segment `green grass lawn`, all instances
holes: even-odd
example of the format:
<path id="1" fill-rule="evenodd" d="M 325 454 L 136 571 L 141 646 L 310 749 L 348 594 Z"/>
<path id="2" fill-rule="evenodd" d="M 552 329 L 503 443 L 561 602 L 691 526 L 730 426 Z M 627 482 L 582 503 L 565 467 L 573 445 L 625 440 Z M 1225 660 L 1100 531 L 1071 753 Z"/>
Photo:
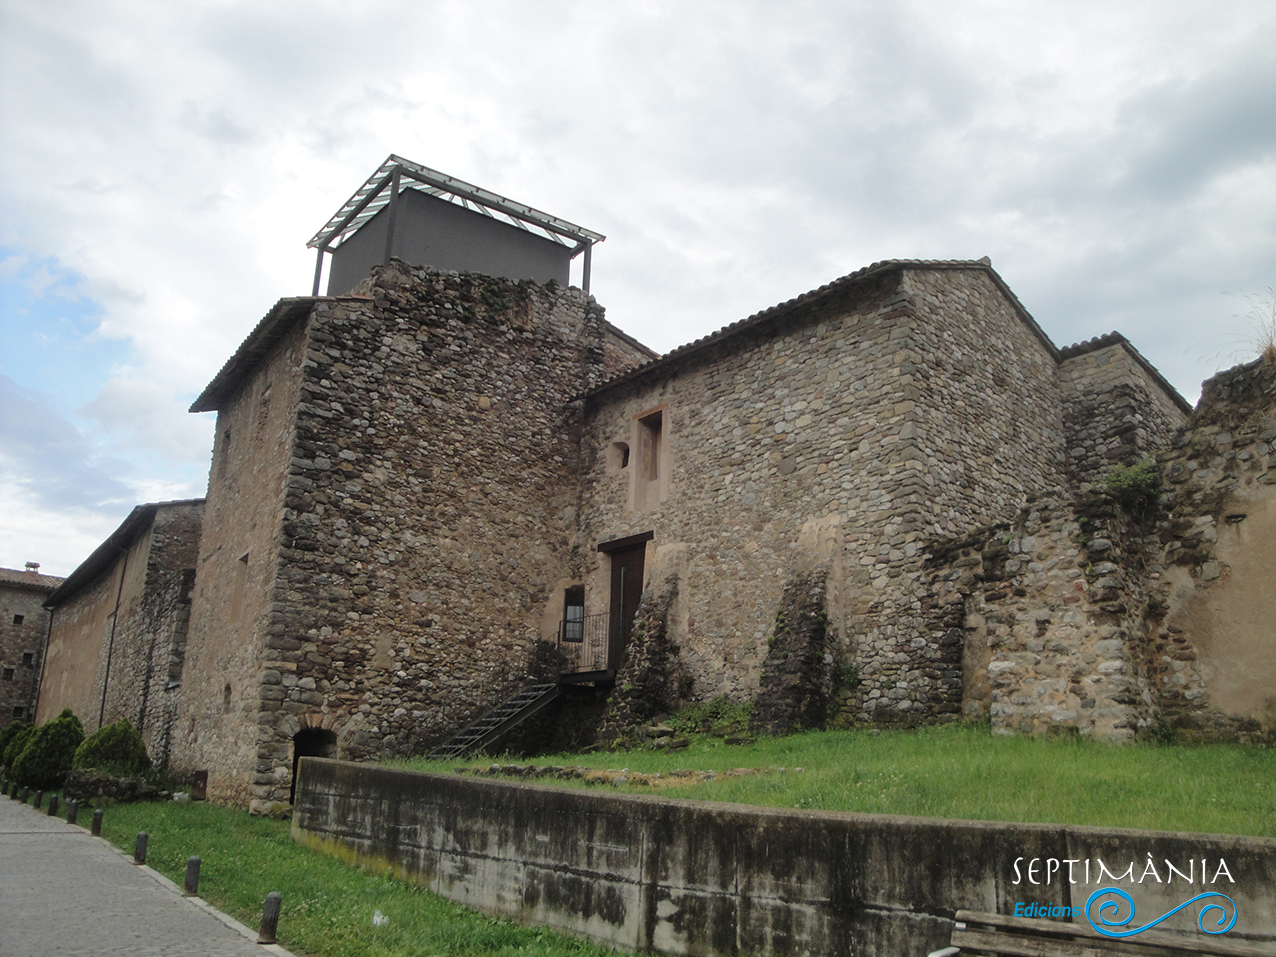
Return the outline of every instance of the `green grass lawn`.
<path id="1" fill-rule="evenodd" d="M 1051 823 L 1276 837 L 1276 749 L 1223 745 L 1114 745 L 1071 738 L 993 737 L 984 726 L 948 725 L 909 731 L 814 732 L 779 738 L 762 738 L 750 745 L 726 746 L 717 738 L 693 735 L 691 747 L 675 753 L 654 750 L 536 758 L 522 763 L 569 765 L 658 773 L 681 769 L 714 770 L 785 767 L 783 772 L 659 787 L 660 795 L 766 806 L 966 819 Z M 419 770 L 450 771 L 460 766 L 485 767 L 495 760 L 489 757 L 459 762 L 406 761 L 403 766 Z M 620 790 L 652 794 L 652 786 L 626 784 Z M 584 782 L 562 782 L 569 786 L 586 787 Z"/>
<path id="2" fill-rule="evenodd" d="M 204 804 L 137 803 L 105 809 L 102 836 L 131 854 L 138 831 L 148 831 L 147 864 L 182 885 L 188 857 L 201 856 L 200 896 L 253 929 L 259 926 L 263 900 L 269 891 L 280 891 L 283 902 L 278 934 L 280 944 L 296 953 L 335 957 L 412 957 L 490 955 L 501 957 L 616 957 L 611 950 L 543 928 L 525 927 L 453 904 L 414 885 L 344 864 L 293 843 L 287 822 L 251 817 L 245 812 Z M 372 921 L 378 910 L 390 921 L 376 927 Z"/>

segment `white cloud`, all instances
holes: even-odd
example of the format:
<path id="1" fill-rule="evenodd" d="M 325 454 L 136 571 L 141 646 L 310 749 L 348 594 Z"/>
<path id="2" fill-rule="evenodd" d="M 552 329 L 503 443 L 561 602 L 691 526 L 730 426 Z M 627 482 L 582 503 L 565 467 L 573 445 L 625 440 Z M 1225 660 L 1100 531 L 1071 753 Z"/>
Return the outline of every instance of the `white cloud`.
<path id="1" fill-rule="evenodd" d="M 0 280 L 26 262 L 56 262 L 76 284 L 27 270 L 31 282 L 96 303 L 95 331 L 77 346 L 103 349 L 85 409 L 91 450 L 106 448 L 159 488 L 186 488 L 208 426 L 182 412 L 278 296 L 308 292 L 314 259 L 303 243 L 386 156 L 393 151 L 608 234 L 594 261 L 594 291 L 615 323 L 664 350 L 884 257 L 973 258 L 986 254 L 1060 345 L 1119 328 L 1188 395 L 1216 367 L 1208 341 L 1245 328 L 1226 292 L 1265 289 L 1276 273 L 1275 7 L 1266 2 L 1017 3 L 1006 0 L 739 2 L 597 4 L 503 0 L 365 3 L 224 0 L 187 3 L 6 0 L 0 42 L 0 242 L 15 255 L 0 264 Z M 48 391 L 37 374 L 4 366 L 25 388 Z"/>

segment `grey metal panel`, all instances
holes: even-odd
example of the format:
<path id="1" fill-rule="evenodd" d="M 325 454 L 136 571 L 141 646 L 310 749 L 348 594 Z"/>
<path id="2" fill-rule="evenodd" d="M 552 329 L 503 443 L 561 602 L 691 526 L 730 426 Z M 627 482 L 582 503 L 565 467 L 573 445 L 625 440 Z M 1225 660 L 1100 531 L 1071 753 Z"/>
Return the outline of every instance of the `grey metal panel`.
<path id="1" fill-rule="evenodd" d="M 467 270 L 515 280 L 530 279 L 542 284 L 553 279 L 563 285 L 569 284 L 571 248 L 414 189 L 405 189 L 398 197 L 392 248 L 394 256 L 413 265 L 425 265 L 448 270 Z M 383 261 L 389 220 L 388 209 L 382 210 L 332 253 L 327 295 L 343 295 L 371 273 L 372 266 Z"/>

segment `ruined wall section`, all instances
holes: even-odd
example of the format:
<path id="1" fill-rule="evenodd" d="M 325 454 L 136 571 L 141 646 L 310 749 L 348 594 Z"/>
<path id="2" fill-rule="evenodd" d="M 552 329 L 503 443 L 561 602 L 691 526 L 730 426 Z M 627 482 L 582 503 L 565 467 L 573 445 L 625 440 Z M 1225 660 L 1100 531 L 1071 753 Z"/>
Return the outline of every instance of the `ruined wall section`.
<path id="1" fill-rule="evenodd" d="M 928 572 L 934 583 L 933 619 L 962 650 L 963 713 L 970 718 L 989 717 L 994 734 L 1051 734 L 1069 732 L 1119 743 L 1147 734 L 1157 719 L 1146 661 L 1146 620 L 1152 601 L 1147 585 L 1148 530 L 1133 522 L 1107 492 L 1097 488 L 1077 497 L 1065 489 L 1051 489 L 1031 498 L 1012 522 L 977 530 L 967 538 L 928 543 Z"/>
<path id="2" fill-rule="evenodd" d="M 927 618 L 922 546 L 927 538 L 974 523 L 1011 519 L 1028 490 L 1062 481 L 1062 427 L 1053 385 L 1053 357 L 980 267 L 896 270 L 821 297 L 777 324 L 748 327 L 680 363 L 669 364 L 592 398 L 584 441 L 588 473 L 580 528 L 588 615 L 608 611 L 607 559 L 591 551 L 599 540 L 654 531 L 653 548 L 686 546 L 686 579 L 679 584 L 688 615 L 676 634 L 697 699 L 724 693 L 743 700 L 756 696 L 785 582 L 815 557 L 802 532 L 814 523 L 835 531 L 837 568 L 829 576 L 825 666 L 843 668 L 845 658 L 859 664 L 859 699 L 845 709 L 858 721 L 911 722 L 958 714 L 961 700 L 960 648 Z M 638 417 L 661 408 L 670 469 L 668 497 L 637 508 L 632 467 L 612 453 L 619 444 L 633 445 Z"/>
<path id="3" fill-rule="evenodd" d="M 1058 373 L 1071 478 L 1075 488 L 1081 483 L 1101 481 L 1116 465 L 1131 465 L 1166 448 L 1177 429 L 1186 421 L 1187 413 L 1166 390 L 1119 332 L 1062 349 Z"/>
<path id="4" fill-rule="evenodd" d="M 335 735 L 337 755 L 359 759 L 419 753 L 506 698 L 523 683 L 538 640 L 543 609 L 555 582 L 566 574 L 576 516 L 579 424 L 570 400 L 602 375 L 603 311 L 578 290 L 403 266 L 379 267 L 364 288 L 368 299 L 321 302 L 313 310 L 308 331 L 295 444 L 288 462 L 278 578 L 270 593 L 271 613 L 260 698 L 259 768 L 254 792 L 259 801 L 286 800 L 292 767 L 291 738 L 302 728 L 320 728 Z"/>
<path id="5" fill-rule="evenodd" d="M 270 630 L 286 483 L 294 446 L 302 367 L 306 357 L 306 319 L 297 320 L 262 359 L 252 375 L 219 408 L 185 658 L 181 710 L 173 736 L 173 764 L 184 770 L 209 770 L 209 797 L 225 803 L 247 804 L 255 774 L 269 773 L 275 766 L 267 760 L 263 770 L 257 748 L 264 647 L 280 638 Z"/>
<path id="6" fill-rule="evenodd" d="M 1205 383 L 1198 409 L 1161 459 L 1168 519 L 1162 527 L 1158 597 L 1161 614 L 1153 619 L 1148 657 L 1158 706 L 1169 728 L 1182 740 L 1276 741 L 1276 639 L 1276 502 L 1276 365 L 1260 360 L 1224 372 Z"/>

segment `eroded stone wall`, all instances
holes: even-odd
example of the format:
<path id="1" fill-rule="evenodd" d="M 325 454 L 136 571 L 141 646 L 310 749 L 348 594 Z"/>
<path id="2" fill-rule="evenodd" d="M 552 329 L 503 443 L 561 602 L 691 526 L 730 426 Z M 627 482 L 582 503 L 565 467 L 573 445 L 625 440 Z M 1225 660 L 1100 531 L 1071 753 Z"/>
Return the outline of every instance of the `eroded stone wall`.
<path id="1" fill-rule="evenodd" d="M 1152 624 L 1148 663 L 1162 716 L 1177 737 L 1186 740 L 1276 741 L 1276 546 L 1276 365 L 1261 360 L 1225 372 L 1206 382 L 1198 409 L 1161 460 L 1169 516 L 1161 531 L 1160 580 L 1156 592 L 1160 613 Z"/>

